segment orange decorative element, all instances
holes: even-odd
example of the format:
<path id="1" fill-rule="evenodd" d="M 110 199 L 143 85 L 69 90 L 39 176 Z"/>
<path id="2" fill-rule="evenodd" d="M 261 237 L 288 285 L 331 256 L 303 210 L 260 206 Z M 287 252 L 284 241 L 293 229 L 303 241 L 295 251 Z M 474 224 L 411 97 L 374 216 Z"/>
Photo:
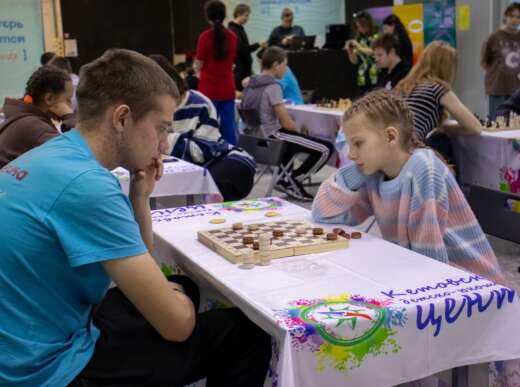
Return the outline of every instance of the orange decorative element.
<path id="1" fill-rule="evenodd" d="M 25 95 L 23 99 L 23 102 L 28 105 L 32 105 L 33 104 L 33 100 L 32 96 L 28 95 Z"/>

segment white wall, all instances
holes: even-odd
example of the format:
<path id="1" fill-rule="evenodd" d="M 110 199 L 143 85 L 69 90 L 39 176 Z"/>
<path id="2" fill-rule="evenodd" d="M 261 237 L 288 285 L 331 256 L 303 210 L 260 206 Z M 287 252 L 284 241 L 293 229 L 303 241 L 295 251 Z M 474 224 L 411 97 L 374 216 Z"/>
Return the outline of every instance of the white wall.
<path id="1" fill-rule="evenodd" d="M 3 99 L 7 96 L 21 98 L 26 82 L 31 74 L 39 65 L 40 56 L 43 52 L 43 37 L 42 16 L 40 0 L 0 0 L 0 105 L 3 104 Z"/>

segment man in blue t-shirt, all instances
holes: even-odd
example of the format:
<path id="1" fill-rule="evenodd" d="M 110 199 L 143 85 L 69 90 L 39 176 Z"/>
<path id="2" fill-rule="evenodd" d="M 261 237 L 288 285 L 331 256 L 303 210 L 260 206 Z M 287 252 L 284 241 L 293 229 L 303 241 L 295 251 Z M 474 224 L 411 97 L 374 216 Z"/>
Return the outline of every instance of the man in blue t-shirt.
<path id="1" fill-rule="evenodd" d="M 168 75 L 150 59 L 130 50 L 109 50 L 101 57 L 81 68 L 81 79 L 77 92 L 79 109 L 77 128 L 22 155 L 0 170 L 0 311 L 0 385 L 33 386 L 184 385 L 205 377 L 217 386 L 225 379 L 228 386 L 262 386 L 270 355 L 270 338 L 235 309 L 196 313 L 197 288 L 189 279 L 179 277 L 177 283 L 167 281 L 151 256 L 152 236 L 149 196 L 162 173 L 160 153 L 167 145 L 167 131 L 171 124 L 178 92 Z M 130 195 L 126 197 L 110 171 L 119 165 L 132 172 Z M 107 293 L 111 280 L 118 286 Z"/>
<path id="2" fill-rule="evenodd" d="M 303 98 L 299 84 L 291 69 L 286 65 L 286 70 L 283 77 L 279 81 L 282 87 L 282 91 L 284 100 L 287 100 L 296 105 L 304 104 Z"/>

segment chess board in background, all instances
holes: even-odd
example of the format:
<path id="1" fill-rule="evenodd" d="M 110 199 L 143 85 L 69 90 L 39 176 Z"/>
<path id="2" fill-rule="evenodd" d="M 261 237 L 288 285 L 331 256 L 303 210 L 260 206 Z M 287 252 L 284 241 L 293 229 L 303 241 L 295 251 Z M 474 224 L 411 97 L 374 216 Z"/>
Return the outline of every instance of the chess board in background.
<path id="1" fill-rule="evenodd" d="M 281 237 L 272 237 L 270 254 L 271 252 L 272 259 L 316 253 L 331 251 L 349 247 L 349 240 L 343 236 L 338 236 L 337 240 L 327 240 L 326 235 L 332 232 L 332 228 L 322 227 L 324 231 L 322 235 L 314 236 L 312 230 L 313 226 L 301 220 L 290 220 L 262 223 L 253 223 L 258 226 L 258 230 L 252 231 L 248 231 L 248 225 L 244 223 L 244 228 L 240 230 L 234 230 L 230 227 L 221 228 L 198 232 L 198 240 L 209 248 L 233 263 L 237 263 L 241 262 L 244 249 L 251 247 L 243 243 L 243 236 L 253 236 L 255 242 L 258 242 L 259 234 L 268 233 L 272 236 L 274 229 L 278 229 L 283 230 L 284 235 Z M 306 227 L 305 233 L 301 235 L 296 234 L 296 227 L 300 226 Z M 258 250 L 254 251 L 255 256 L 259 254 Z"/>

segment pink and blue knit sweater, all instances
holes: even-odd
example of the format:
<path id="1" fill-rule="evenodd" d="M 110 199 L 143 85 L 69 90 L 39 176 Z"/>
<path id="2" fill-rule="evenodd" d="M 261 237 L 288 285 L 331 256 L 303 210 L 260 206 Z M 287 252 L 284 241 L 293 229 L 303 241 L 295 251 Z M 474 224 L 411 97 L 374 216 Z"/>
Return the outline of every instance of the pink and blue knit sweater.
<path id="1" fill-rule="evenodd" d="M 315 221 L 326 223 L 340 223 L 354 226 L 363 222 L 368 217 L 374 214 L 384 239 L 442 262 L 448 263 L 502 284 L 506 282 L 489 243 L 452 174 L 443 162 L 435 156 L 433 151 L 426 149 L 416 149 L 405 164 L 397 177 L 386 182 L 381 172 L 366 177 L 355 164 L 341 169 L 322 184 L 314 200 L 312 214 Z"/>

